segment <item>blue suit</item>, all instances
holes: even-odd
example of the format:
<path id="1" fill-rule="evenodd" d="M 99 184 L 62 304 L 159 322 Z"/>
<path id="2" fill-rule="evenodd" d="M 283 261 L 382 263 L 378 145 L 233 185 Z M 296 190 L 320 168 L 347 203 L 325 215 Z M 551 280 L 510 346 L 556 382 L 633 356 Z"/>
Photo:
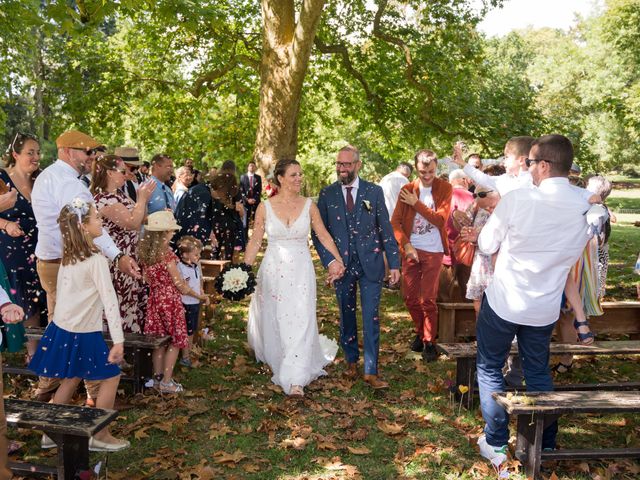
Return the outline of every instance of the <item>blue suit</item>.
<path id="1" fill-rule="evenodd" d="M 377 375 L 380 324 L 378 310 L 385 271 L 383 253 L 386 253 L 389 269 L 399 269 L 400 264 L 398 248 L 389 219 L 382 190 L 378 185 L 360 179 L 353 212 L 347 212 L 341 184 L 337 182 L 324 188 L 320 193 L 317 205 L 324 224 L 334 240 L 343 262 L 347 269 L 344 276 L 335 282 L 336 291 L 341 319 L 340 327 L 341 343 L 346 359 L 350 363 L 357 363 L 359 356 L 356 313 L 356 299 L 357 287 L 359 283 L 362 310 L 364 343 L 364 373 L 368 375 Z M 324 267 L 327 267 L 334 258 L 322 245 L 314 233 L 313 240 Z"/>

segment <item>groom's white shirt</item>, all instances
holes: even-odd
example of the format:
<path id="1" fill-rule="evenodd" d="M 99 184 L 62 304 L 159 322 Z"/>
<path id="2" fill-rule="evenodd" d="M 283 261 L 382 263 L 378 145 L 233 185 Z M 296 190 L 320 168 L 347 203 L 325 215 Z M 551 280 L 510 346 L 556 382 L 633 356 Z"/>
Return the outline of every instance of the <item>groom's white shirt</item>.
<path id="1" fill-rule="evenodd" d="M 347 203 L 347 187 L 352 187 L 351 194 L 354 201 L 354 205 L 355 205 L 355 201 L 357 197 L 357 194 L 359 186 L 359 176 L 356 176 L 355 180 L 353 181 L 351 185 L 341 185 L 344 201 L 345 199 L 345 206 Z"/>

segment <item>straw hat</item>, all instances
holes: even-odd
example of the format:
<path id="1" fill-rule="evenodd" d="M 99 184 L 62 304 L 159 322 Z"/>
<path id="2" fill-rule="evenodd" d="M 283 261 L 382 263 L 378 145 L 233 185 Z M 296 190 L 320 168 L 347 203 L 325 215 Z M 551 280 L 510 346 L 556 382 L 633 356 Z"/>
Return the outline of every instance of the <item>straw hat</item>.
<path id="1" fill-rule="evenodd" d="M 134 166 L 142 166 L 143 162 L 139 160 L 139 155 L 137 149 L 133 147 L 116 147 L 114 154 L 122 158 L 123 161 L 128 164 Z"/>
<path id="2" fill-rule="evenodd" d="M 61 134 L 56 140 L 56 146 L 59 148 L 70 148 L 85 149 L 87 150 L 96 148 L 103 145 L 87 134 L 86 134 L 76 130 L 70 130 Z"/>
<path id="3" fill-rule="evenodd" d="M 176 222 L 172 212 L 168 210 L 164 210 L 156 212 L 149 215 L 147 219 L 147 224 L 143 227 L 148 231 L 162 231 L 179 230 L 181 229 L 180 225 Z"/>

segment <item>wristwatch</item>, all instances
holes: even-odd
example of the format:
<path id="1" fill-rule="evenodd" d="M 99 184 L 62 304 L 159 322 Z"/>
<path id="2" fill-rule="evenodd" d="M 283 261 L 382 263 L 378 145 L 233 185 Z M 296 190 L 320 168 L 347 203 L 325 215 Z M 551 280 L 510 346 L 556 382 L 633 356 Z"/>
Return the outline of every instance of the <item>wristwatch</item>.
<path id="1" fill-rule="evenodd" d="M 114 257 L 113 262 L 116 265 L 118 265 L 119 260 L 126 255 L 122 252 L 120 252 Z"/>

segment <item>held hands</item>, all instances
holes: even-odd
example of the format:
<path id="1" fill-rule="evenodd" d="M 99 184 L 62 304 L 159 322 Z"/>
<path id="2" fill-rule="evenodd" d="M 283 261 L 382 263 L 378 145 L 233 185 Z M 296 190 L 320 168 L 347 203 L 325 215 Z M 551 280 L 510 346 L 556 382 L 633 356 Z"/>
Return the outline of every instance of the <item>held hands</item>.
<path id="1" fill-rule="evenodd" d="M 149 199 L 155 190 L 157 186 L 156 182 L 150 179 L 140 184 L 140 185 L 136 192 L 139 201 L 143 201 L 145 204 Z"/>
<path id="2" fill-rule="evenodd" d="M 244 211 L 245 213 L 244 207 L 241 201 L 237 201 L 239 202 L 236 202 L 235 207 L 236 210 L 242 218 L 244 215 Z"/>
<path id="3" fill-rule="evenodd" d="M 413 206 L 418 202 L 418 198 L 416 194 L 407 190 L 404 189 L 400 191 L 400 200 L 404 203 Z"/>
<path id="4" fill-rule="evenodd" d="M 118 263 L 118 269 L 122 272 L 136 279 L 140 279 L 141 278 L 140 268 L 132 257 L 124 255 L 119 258 Z"/>
<path id="5" fill-rule="evenodd" d="M 199 296 L 199 301 L 200 299 L 203 304 L 204 302 L 204 305 L 209 306 L 211 302 L 210 303 L 210 299 L 207 295 L 203 294 Z"/>
<path id="6" fill-rule="evenodd" d="M 123 343 L 119 343 L 113 345 L 109 352 L 108 358 L 108 362 L 112 364 L 118 364 L 122 362 L 124 357 L 124 350 Z"/>
<path id="7" fill-rule="evenodd" d="M 8 324 L 14 324 L 20 322 L 24 317 L 24 313 L 23 309 L 19 306 L 11 303 L 4 306 L 0 312 L 3 321 Z"/>
<path id="8" fill-rule="evenodd" d="M 333 286 L 335 281 L 343 277 L 344 273 L 345 273 L 346 269 L 344 265 L 341 260 L 337 259 L 331 263 L 328 267 L 327 284 Z"/>

